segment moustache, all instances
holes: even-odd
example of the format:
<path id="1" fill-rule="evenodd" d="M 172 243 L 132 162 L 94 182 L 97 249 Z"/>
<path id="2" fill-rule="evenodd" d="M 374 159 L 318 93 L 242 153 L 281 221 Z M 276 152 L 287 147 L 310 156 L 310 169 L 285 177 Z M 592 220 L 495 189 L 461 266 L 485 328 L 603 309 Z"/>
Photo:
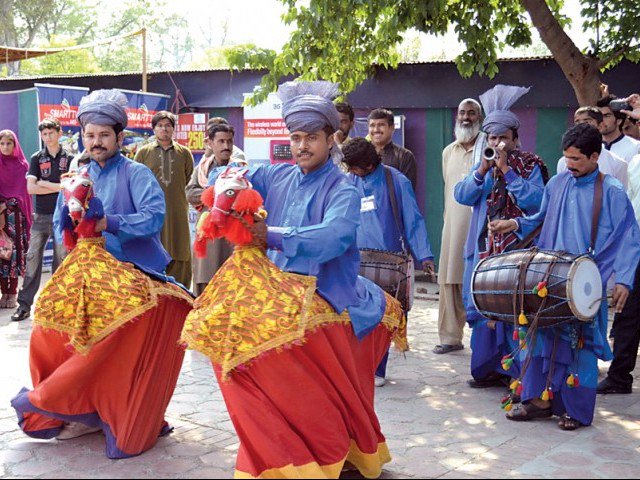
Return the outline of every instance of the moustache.
<path id="1" fill-rule="evenodd" d="M 95 147 L 91 149 L 92 153 L 94 151 L 106 151 L 106 148 L 102 147 Z"/>

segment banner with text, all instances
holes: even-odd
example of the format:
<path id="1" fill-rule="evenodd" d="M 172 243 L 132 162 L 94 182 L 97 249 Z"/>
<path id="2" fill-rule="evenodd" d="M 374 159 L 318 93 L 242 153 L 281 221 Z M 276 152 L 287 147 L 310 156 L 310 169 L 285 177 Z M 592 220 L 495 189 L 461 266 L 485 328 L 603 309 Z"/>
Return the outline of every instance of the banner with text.
<path id="1" fill-rule="evenodd" d="M 289 143 L 289 132 L 285 125 L 281 112 L 282 107 L 280 98 L 275 93 L 271 93 L 266 101 L 256 106 L 244 106 L 244 149 L 246 157 L 251 164 L 258 163 L 279 163 L 284 162 L 293 163 Z"/>
<path id="2" fill-rule="evenodd" d="M 190 149 L 193 155 L 204 153 L 205 147 L 204 142 L 206 135 L 206 126 L 208 119 L 208 113 L 186 113 L 184 114 L 179 114 L 174 135 L 174 140 L 178 143 Z"/>
<path id="3" fill-rule="evenodd" d="M 89 88 L 36 83 L 35 86 L 37 90 L 38 98 L 38 121 L 40 122 L 46 119 L 56 119 L 60 124 L 63 135 L 60 142 L 65 151 L 71 155 L 76 155 L 81 148 L 80 130 L 80 126 L 77 120 L 77 114 L 80 101 L 83 97 L 89 93 Z"/>
<path id="4" fill-rule="evenodd" d="M 138 149 L 150 141 L 153 136 L 153 131 L 151 123 L 153 117 L 158 111 L 167 110 L 169 96 L 161 94 L 137 92 L 126 90 L 119 90 L 128 98 L 128 107 L 125 109 L 128 117 L 128 124 L 123 142 L 123 146 L 122 150 L 125 155 L 130 158 L 134 157 Z"/>

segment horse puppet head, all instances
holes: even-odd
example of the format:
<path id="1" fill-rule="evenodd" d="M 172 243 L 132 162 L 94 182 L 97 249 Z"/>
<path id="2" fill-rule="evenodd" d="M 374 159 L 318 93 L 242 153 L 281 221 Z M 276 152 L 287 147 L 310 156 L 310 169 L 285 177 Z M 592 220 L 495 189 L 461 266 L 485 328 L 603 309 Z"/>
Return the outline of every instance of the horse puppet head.
<path id="1" fill-rule="evenodd" d="M 64 245 L 69 251 L 74 248 L 79 238 L 88 238 L 101 237 L 103 233 L 95 232 L 95 223 L 105 215 L 102 203 L 98 198 L 94 196 L 93 183 L 87 172 L 83 171 L 79 173 L 65 174 L 62 178 L 64 205 L 62 211 L 60 227 L 62 231 Z"/>
<path id="2" fill-rule="evenodd" d="M 224 237 L 231 243 L 235 245 L 248 245 L 253 243 L 253 235 L 251 227 L 257 219 L 266 219 L 266 211 L 262 208 L 263 200 L 260 194 L 252 188 L 251 184 L 246 178 L 248 168 L 228 167 L 217 179 L 214 185 L 207 188 L 202 194 L 201 201 L 210 211 L 203 214 L 198 224 L 194 250 L 197 256 L 201 258 L 206 256 L 206 241 Z"/>

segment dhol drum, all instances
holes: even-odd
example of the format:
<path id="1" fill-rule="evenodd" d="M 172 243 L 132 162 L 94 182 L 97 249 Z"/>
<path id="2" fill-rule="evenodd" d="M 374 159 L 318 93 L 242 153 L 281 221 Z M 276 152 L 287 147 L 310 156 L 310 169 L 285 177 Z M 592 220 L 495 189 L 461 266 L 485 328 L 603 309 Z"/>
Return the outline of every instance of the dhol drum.
<path id="1" fill-rule="evenodd" d="M 592 320 L 599 310 L 603 293 L 602 280 L 597 266 L 589 255 L 577 255 L 561 252 L 540 250 L 533 248 L 529 250 L 519 250 L 491 256 L 480 261 L 473 272 L 471 294 L 477 310 L 489 319 L 512 323 L 516 322 L 522 311 L 530 321 L 535 319 L 538 327 L 549 327 L 576 319 L 587 322 Z"/>
<path id="2" fill-rule="evenodd" d="M 412 258 L 408 255 L 403 254 L 399 252 L 392 252 L 374 249 L 360 249 L 361 264 L 360 267 L 360 275 L 372 281 L 400 302 L 405 312 L 411 309 L 413 301 L 413 276 L 414 268 Z"/>

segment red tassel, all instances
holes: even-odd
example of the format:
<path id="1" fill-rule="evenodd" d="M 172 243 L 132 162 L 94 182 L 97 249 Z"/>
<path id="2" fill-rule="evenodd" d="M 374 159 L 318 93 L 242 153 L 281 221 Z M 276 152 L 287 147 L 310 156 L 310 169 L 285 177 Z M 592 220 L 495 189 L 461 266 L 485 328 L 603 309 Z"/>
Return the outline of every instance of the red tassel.
<path id="1" fill-rule="evenodd" d="M 199 235 L 197 235 L 195 240 L 194 243 L 194 252 L 197 258 L 205 258 L 207 253 L 207 239 Z"/>
<path id="2" fill-rule="evenodd" d="M 214 188 L 213 186 L 210 186 L 204 190 L 201 195 L 201 202 L 210 209 L 212 208 L 214 200 L 215 195 Z"/>

